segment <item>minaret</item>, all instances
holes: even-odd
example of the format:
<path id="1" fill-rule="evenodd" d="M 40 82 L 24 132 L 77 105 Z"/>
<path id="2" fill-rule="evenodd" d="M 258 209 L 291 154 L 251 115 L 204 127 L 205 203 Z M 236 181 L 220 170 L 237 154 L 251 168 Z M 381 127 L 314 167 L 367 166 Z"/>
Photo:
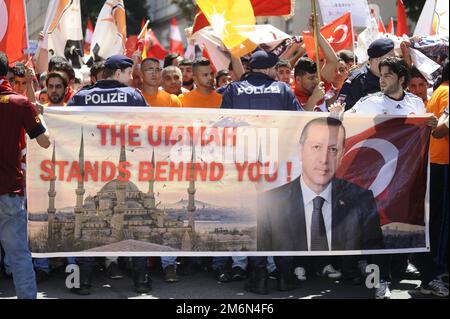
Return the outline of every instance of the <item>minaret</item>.
<path id="1" fill-rule="evenodd" d="M 53 225 L 55 217 L 56 210 L 55 207 L 55 199 L 56 195 L 55 186 L 56 177 L 55 172 L 55 142 L 53 143 L 52 162 L 52 174 L 53 178 L 50 180 L 49 191 L 48 190 L 49 203 L 47 211 L 48 215 L 48 235 L 47 242 L 50 243 L 53 239 L 54 236 L 53 231 Z"/>
<path id="2" fill-rule="evenodd" d="M 124 209 L 125 207 L 126 193 L 126 186 L 127 182 L 118 180 L 117 181 L 116 195 L 117 199 L 117 209 Z M 123 144 L 121 147 L 120 153 L 119 164 L 120 166 L 120 163 L 126 162 L 126 158 L 125 147 Z M 120 172 L 119 176 L 123 179 L 125 178 L 125 174 Z"/>
<path id="3" fill-rule="evenodd" d="M 262 148 L 260 143 L 258 153 L 258 157 L 257 161 L 259 164 L 260 165 L 262 174 L 264 174 L 264 165 L 262 157 Z M 256 185 L 255 186 L 257 191 L 261 191 L 263 187 L 263 178 L 260 178 L 256 183 Z"/>
<path id="4" fill-rule="evenodd" d="M 195 223 L 194 214 L 196 209 L 195 204 L 195 196 L 194 196 L 196 191 L 195 186 L 194 168 L 195 160 L 195 148 L 193 144 L 192 145 L 192 150 L 191 165 L 190 169 L 189 188 L 187 189 L 188 193 L 188 204 L 187 208 L 188 214 L 188 225 L 191 229 L 192 233 L 195 233 Z"/>
<path id="5" fill-rule="evenodd" d="M 156 175 L 155 168 L 156 170 L 155 161 L 154 150 L 153 148 L 152 155 L 152 162 L 151 160 L 152 166 L 151 177 L 149 181 L 149 189 L 147 194 L 146 195 L 146 199 L 145 204 L 146 208 L 151 209 L 156 209 L 155 202 L 154 186 L 155 180 L 155 173 Z"/>
<path id="6" fill-rule="evenodd" d="M 81 178 L 78 179 L 78 183 L 76 191 L 76 205 L 74 210 L 75 214 L 75 239 L 81 238 L 81 229 L 83 209 L 83 197 L 85 193 L 84 184 L 84 178 L 85 174 L 84 169 L 84 140 L 83 131 L 82 129 L 81 136 L 79 155 L 79 165 Z"/>
<path id="7" fill-rule="evenodd" d="M 123 227 L 124 215 L 126 207 L 126 190 L 127 182 L 117 179 L 116 188 L 116 195 L 117 203 L 113 210 L 113 214 L 111 218 L 112 236 L 115 239 L 119 241 L 123 239 Z M 125 162 L 126 162 L 125 146 L 122 144 L 120 153 L 119 164 Z M 122 178 L 126 177 L 122 172 L 118 175 Z"/>

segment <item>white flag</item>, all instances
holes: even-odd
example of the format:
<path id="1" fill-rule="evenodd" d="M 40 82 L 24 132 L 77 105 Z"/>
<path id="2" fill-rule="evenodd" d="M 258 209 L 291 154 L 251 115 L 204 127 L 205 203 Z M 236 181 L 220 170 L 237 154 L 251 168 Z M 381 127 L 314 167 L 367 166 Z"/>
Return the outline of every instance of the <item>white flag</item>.
<path id="1" fill-rule="evenodd" d="M 92 38 L 90 55 L 94 57 L 105 59 L 112 55 L 120 54 L 124 54 L 125 50 L 126 36 L 126 18 L 123 0 L 107 0 L 101 10 L 97 20 Z"/>
<path id="2" fill-rule="evenodd" d="M 54 56 L 61 56 L 71 60 L 75 67 L 78 67 L 78 60 L 70 57 L 77 55 L 70 55 L 70 52 L 74 53 L 76 49 L 82 56 L 83 48 L 83 36 L 81 26 L 80 0 L 51 0 L 48 6 L 43 31 L 43 39 L 39 40 L 38 46 L 35 58 L 36 71 L 41 73 L 47 70 L 49 59 Z"/>
<path id="3" fill-rule="evenodd" d="M 53 14 L 49 25 L 46 31 L 48 38 L 47 47 L 49 54 L 49 59 L 53 56 L 62 56 L 68 58 L 66 51 L 75 48 L 82 54 L 83 50 L 82 44 L 83 42 L 83 36 L 81 20 L 80 0 L 58 0 L 54 9 L 52 7 Z"/>
<path id="4" fill-rule="evenodd" d="M 370 24 L 370 18 L 371 16 L 369 6 L 367 0 L 319 0 L 319 5 L 324 25 L 330 23 L 350 11 L 352 19 L 352 23 L 354 27 L 360 27 L 367 28 Z"/>
<path id="5" fill-rule="evenodd" d="M 440 65 L 435 62 L 418 50 L 411 48 L 410 47 L 410 52 L 412 61 L 414 65 L 420 72 L 430 83 L 434 80 L 432 74 L 436 71 L 440 69 Z"/>
<path id="6" fill-rule="evenodd" d="M 357 46 L 355 50 L 355 53 L 358 58 L 358 63 L 361 64 L 369 60 L 369 58 L 367 54 L 367 50 L 371 43 L 376 40 L 382 37 L 382 35 L 378 29 L 378 24 L 375 18 L 371 18 L 370 26 L 360 33 L 358 36 Z"/>
<path id="7" fill-rule="evenodd" d="M 414 36 L 436 35 L 445 36 L 449 37 L 449 4 L 448 0 L 427 0 L 423 8 L 414 32 Z"/>
<path id="8" fill-rule="evenodd" d="M 208 55 L 216 70 L 228 69 L 230 61 L 231 63 L 230 53 L 221 40 L 219 34 L 215 32 L 212 27 L 206 27 L 196 32 L 193 36 L 196 44 L 204 48 L 208 51 Z M 265 25 L 243 26 L 235 26 L 239 30 L 239 34 L 249 39 L 250 42 L 262 48 L 267 51 L 272 51 L 285 40 L 290 38 L 289 35 L 271 25 Z"/>

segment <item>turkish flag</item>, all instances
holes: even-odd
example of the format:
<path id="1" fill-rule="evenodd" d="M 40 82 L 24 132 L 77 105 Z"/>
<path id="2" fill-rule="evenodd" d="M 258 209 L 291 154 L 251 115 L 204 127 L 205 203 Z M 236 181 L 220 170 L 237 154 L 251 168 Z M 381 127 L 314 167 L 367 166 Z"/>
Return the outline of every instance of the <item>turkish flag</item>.
<path id="1" fill-rule="evenodd" d="M 404 35 L 409 36 L 409 32 L 407 20 L 408 20 L 405 8 L 402 0 L 397 0 L 397 26 L 396 35 L 400 37 Z"/>
<path id="2" fill-rule="evenodd" d="M 9 63 L 11 64 L 22 59 L 27 42 L 22 40 L 26 39 L 26 24 L 24 2 L 16 0 L 0 0 L 0 51 L 3 51 L 8 57 Z"/>
<path id="3" fill-rule="evenodd" d="M 250 0 L 251 4 L 253 8 L 254 16 L 288 16 L 292 14 L 294 9 L 294 2 L 290 0 L 280 0 L 276 1 L 270 0 Z M 197 12 L 194 21 L 192 34 L 193 34 L 203 28 L 210 25 L 208 21 L 202 11 L 198 7 Z"/>
<path id="4" fill-rule="evenodd" d="M 184 48 L 180 31 L 177 25 L 177 22 L 175 17 L 173 17 L 171 21 L 170 32 L 170 52 L 179 54 L 180 56 L 184 56 Z"/>
<path id="5" fill-rule="evenodd" d="M 344 156 L 336 176 L 356 184 L 373 192 L 380 215 L 381 225 L 388 224 L 394 222 L 418 225 L 424 225 L 424 217 L 425 197 L 427 186 L 428 148 L 429 150 L 430 127 L 426 126 L 426 118 L 407 118 L 402 117 L 387 120 L 358 134 L 346 139 Z"/>
<path id="6" fill-rule="evenodd" d="M 138 39 L 136 35 L 131 35 L 127 37 L 127 38 L 125 46 L 126 48 L 126 56 L 130 57 L 131 58 L 133 54 L 136 50 L 138 47 Z"/>
<path id="7" fill-rule="evenodd" d="M 153 57 L 163 61 L 164 57 L 169 53 L 167 51 L 162 45 L 156 37 L 153 31 L 149 30 L 147 33 L 147 37 L 149 38 L 148 44 L 149 46 L 147 52 L 148 57 Z"/>
<path id="8" fill-rule="evenodd" d="M 339 18 L 326 25 L 322 27 L 320 31 L 322 35 L 326 38 L 334 50 L 336 52 L 345 49 L 352 49 L 353 41 L 352 42 L 353 33 L 351 21 L 351 14 L 348 12 Z M 316 59 L 315 46 L 314 36 L 308 31 L 306 32 L 302 32 L 303 40 L 309 57 L 314 60 Z M 321 59 L 324 57 L 320 49 L 319 58 Z"/>

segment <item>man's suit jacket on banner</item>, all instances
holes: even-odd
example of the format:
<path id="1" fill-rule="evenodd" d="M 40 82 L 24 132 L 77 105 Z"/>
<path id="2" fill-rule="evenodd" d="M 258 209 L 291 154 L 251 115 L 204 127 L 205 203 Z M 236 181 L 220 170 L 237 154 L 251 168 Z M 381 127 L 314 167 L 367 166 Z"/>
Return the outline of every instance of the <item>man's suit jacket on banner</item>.
<path id="1" fill-rule="evenodd" d="M 375 201 L 372 191 L 364 189 L 354 184 L 341 179 L 333 178 L 332 183 L 332 234 L 331 251 L 346 250 L 361 250 L 380 249 L 384 248 L 382 233 L 380 225 L 380 220 Z M 257 224 L 257 251 L 308 251 L 304 205 L 300 181 L 300 177 L 293 181 L 280 187 L 260 194 L 259 201 Z"/>

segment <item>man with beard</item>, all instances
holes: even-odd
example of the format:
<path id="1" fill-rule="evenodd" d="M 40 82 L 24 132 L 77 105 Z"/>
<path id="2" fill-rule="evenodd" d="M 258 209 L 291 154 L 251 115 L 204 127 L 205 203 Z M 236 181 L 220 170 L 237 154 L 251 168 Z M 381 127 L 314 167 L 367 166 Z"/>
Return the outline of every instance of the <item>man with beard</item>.
<path id="1" fill-rule="evenodd" d="M 409 82 L 410 74 L 407 66 L 402 59 L 394 57 L 390 57 L 382 60 L 379 64 L 379 75 L 380 73 L 379 83 L 381 91 L 362 98 L 353 106 L 349 112 L 354 113 L 370 114 L 409 115 L 426 113 L 425 106 L 421 98 L 411 93 L 405 91 Z"/>
<path id="2" fill-rule="evenodd" d="M 426 113 L 426 108 L 421 98 L 411 93 L 405 91 L 408 85 L 410 77 L 409 69 L 404 60 L 394 57 L 388 57 L 380 61 L 378 70 L 380 75 L 379 82 L 381 92 L 376 93 L 360 99 L 348 112 L 362 114 L 383 115 L 421 115 Z M 395 258 L 391 255 L 373 255 L 372 262 L 380 267 L 380 284 L 375 290 L 375 299 L 389 299 L 391 294 L 389 287 L 391 279 L 391 272 L 398 271 L 404 272 L 406 268 L 406 257 L 397 255 Z M 437 274 L 432 261 L 429 256 L 431 254 L 421 254 L 416 257 L 417 266 L 421 274 L 422 285 L 422 289 L 426 289 L 427 293 L 435 293 L 441 296 L 448 296 L 448 289 L 442 285 L 439 281 L 433 280 Z M 426 124 L 431 127 L 436 127 L 437 123 L 437 117 L 431 116 Z M 433 229 L 433 216 L 431 213 L 430 218 L 430 239 L 435 232 Z M 431 247 L 434 248 L 436 243 L 431 240 Z"/>
<path id="3" fill-rule="evenodd" d="M 215 86 L 214 82 L 215 80 L 214 73 L 209 60 L 203 58 L 196 60 L 193 64 L 193 78 L 196 88 L 188 93 L 180 95 L 180 100 L 183 107 L 212 108 L 220 108 L 222 101 L 222 96 L 215 91 Z"/>
<path id="4" fill-rule="evenodd" d="M 352 107 L 362 98 L 370 94 L 375 93 L 380 91 L 380 79 L 379 63 L 385 58 L 395 56 L 394 47 L 394 43 L 391 39 L 385 38 L 380 38 L 371 43 L 367 51 L 369 58 L 368 64 L 360 68 L 353 71 L 349 76 L 343 86 L 339 94 L 345 100 L 346 106 L 345 104 L 346 109 L 350 109 Z"/>
<path id="5" fill-rule="evenodd" d="M 48 98 L 49 102 L 46 106 L 50 107 L 57 106 L 66 106 L 66 103 L 64 103 L 64 98 L 67 92 L 68 88 L 68 84 L 64 77 L 60 73 L 56 72 L 51 72 L 47 75 L 46 82 Z"/>
<path id="6" fill-rule="evenodd" d="M 183 59 L 178 66 L 182 73 L 182 87 L 186 89 L 187 90 L 191 91 L 195 88 L 194 84 L 193 75 L 193 61 L 188 59 Z"/>

